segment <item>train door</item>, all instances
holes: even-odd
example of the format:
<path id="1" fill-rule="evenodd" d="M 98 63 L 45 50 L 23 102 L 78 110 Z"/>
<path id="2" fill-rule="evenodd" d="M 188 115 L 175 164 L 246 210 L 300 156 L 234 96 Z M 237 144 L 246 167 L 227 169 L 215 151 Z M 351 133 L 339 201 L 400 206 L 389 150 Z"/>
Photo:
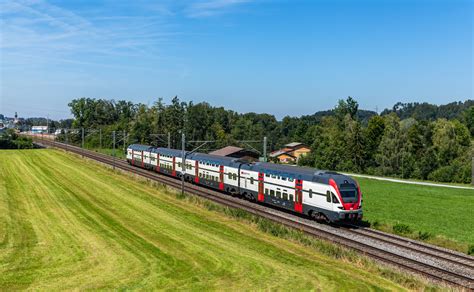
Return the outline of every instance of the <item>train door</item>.
<path id="1" fill-rule="evenodd" d="M 175 168 L 176 162 L 175 164 L 176 160 L 176 157 L 173 156 L 172 159 L 172 176 L 176 176 L 176 166 Z"/>
<path id="2" fill-rule="evenodd" d="M 297 212 L 301 213 L 303 212 L 302 203 L 302 180 L 300 179 L 295 179 L 295 196 L 294 211 Z"/>
<path id="3" fill-rule="evenodd" d="M 242 175 L 242 171 L 239 177 L 240 179 L 240 187 L 243 188 L 247 189 L 247 179 L 246 177 Z"/>
<path id="4" fill-rule="evenodd" d="M 134 150 L 132 150 L 132 157 L 131 162 L 133 166 L 134 164 L 135 157 L 134 154 Z"/>
<path id="5" fill-rule="evenodd" d="M 258 201 L 263 202 L 265 198 L 264 197 L 264 173 L 259 172 L 258 177 Z"/>
<path id="6" fill-rule="evenodd" d="M 156 172 L 160 172 L 160 155 L 161 154 L 157 153 L 157 159 Z"/>
<path id="7" fill-rule="evenodd" d="M 199 183 L 199 162 L 197 159 L 195 162 L 195 175 L 194 179 L 195 183 Z"/>
<path id="8" fill-rule="evenodd" d="M 225 166 L 221 165 L 219 167 L 219 188 L 220 190 L 224 190 L 224 167 Z"/>

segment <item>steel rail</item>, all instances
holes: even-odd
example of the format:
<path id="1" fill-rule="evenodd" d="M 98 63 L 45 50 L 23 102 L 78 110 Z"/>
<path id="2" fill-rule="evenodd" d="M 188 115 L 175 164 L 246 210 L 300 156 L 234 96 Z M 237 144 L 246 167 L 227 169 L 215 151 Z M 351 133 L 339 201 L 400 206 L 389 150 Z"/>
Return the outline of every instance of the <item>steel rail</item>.
<path id="1" fill-rule="evenodd" d="M 407 249 L 444 260 L 444 261 L 463 266 L 463 267 L 474 270 L 474 257 L 444 249 L 407 238 L 398 237 L 398 236 L 372 229 L 362 227 L 355 225 L 349 225 L 350 227 L 345 229 L 348 231 L 360 235 L 365 236 L 397 246 L 401 248 Z"/>

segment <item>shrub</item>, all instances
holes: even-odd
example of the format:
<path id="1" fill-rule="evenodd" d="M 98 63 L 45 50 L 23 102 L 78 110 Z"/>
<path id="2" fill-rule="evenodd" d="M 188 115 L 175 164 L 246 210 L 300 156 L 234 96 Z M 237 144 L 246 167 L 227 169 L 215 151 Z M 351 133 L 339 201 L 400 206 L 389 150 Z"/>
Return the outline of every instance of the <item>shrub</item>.
<path id="1" fill-rule="evenodd" d="M 376 221 L 371 222 L 370 227 L 375 228 L 373 229 L 377 229 L 380 225 L 380 222 L 378 220 L 374 220 Z"/>
<path id="2" fill-rule="evenodd" d="M 417 237 L 419 240 L 423 240 L 425 241 L 433 237 L 432 233 L 419 231 Z"/>
<path id="3" fill-rule="evenodd" d="M 408 234 L 412 232 L 411 228 L 408 225 L 400 223 L 398 223 L 393 226 L 393 231 L 398 234 Z"/>
<path id="4" fill-rule="evenodd" d="M 471 244 L 468 248 L 468 255 L 474 255 L 474 244 Z"/>

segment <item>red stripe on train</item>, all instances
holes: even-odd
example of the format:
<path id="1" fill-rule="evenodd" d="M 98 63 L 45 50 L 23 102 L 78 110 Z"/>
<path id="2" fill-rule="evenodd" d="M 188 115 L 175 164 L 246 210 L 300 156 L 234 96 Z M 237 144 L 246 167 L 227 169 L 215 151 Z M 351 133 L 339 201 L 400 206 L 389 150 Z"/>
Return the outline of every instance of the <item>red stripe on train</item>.
<path id="1" fill-rule="evenodd" d="M 263 188 L 264 180 L 264 173 L 261 173 L 261 171 L 258 175 L 258 184 L 259 182 L 258 189 L 258 201 L 263 202 L 265 198 L 264 197 L 264 190 L 263 192 L 264 186 Z"/>

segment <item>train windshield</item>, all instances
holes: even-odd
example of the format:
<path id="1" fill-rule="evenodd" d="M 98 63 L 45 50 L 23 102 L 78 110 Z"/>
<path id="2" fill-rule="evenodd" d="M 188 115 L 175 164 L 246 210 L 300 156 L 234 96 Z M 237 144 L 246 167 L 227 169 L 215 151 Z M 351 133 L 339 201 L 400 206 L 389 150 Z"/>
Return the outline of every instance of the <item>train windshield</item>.
<path id="1" fill-rule="evenodd" d="M 342 198 L 346 203 L 355 202 L 358 200 L 357 193 L 357 189 L 341 189 L 340 192 Z"/>

